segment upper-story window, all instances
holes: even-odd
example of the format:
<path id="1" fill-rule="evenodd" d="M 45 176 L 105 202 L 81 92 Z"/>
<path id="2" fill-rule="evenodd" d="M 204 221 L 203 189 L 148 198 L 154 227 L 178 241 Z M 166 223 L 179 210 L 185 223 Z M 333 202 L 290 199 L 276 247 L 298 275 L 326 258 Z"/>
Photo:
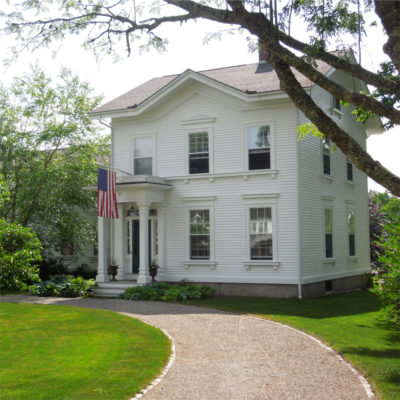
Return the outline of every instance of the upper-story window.
<path id="1" fill-rule="evenodd" d="M 271 140 L 270 127 L 267 125 L 260 126 L 254 126 L 248 128 L 248 166 L 249 170 L 267 169 L 271 169 Z"/>
<path id="2" fill-rule="evenodd" d="M 332 96 L 332 105 L 334 109 L 341 111 L 341 107 L 340 98 L 339 100 L 336 96 Z"/>
<path id="3" fill-rule="evenodd" d="M 331 175 L 331 140 L 327 138 L 324 138 L 322 142 L 323 146 L 323 173 L 326 175 Z"/>
<path id="4" fill-rule="evenodd" d="M 189 133 L 189 174 L 205 173 L 209 173 L 209 143 L 208 132 L 198 132 L 194 133 Z"/>
<path id="5" fill-rule="evenodd" d="M 352 165 L 351 161 L 347 160 L 346 164 L 347 176 L 347 180 L 349 181 L 353 181 L 353 163 Z"/>
<path id="6" fill-rule="evenodd" d="M 134 175 L 153 175 L 153 137 L 141 137 L 134 139 Z"/>

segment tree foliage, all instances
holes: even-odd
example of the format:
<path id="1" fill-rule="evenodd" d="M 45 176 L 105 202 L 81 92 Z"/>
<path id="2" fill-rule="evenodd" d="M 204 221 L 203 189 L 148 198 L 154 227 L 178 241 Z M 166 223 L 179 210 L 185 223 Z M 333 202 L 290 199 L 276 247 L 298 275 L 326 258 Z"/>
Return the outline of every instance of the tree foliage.
<path id="1" fill-rule="evenodd" d="M 24 291 L 28 289 L 30 285 L 40 281 L 37 264 L 41 259 L 41 245 L 35 233 L 28 228 L 25 228 L 18 224 L 5 222 L 5 220 L 0 218 L 0 294 L 8 291 L 17 292 Z"/>
<path id="2" fill-rule="evenodd" d="M 377 242 L 379 247 L 377 251 L 379 255 L 376 259 L 384 269 L 384 274 L 375 276 L 373 291 L 378 294 L 386 308 L 386 312 L 389 319 L 400 325 L 400 199 L 396 197 L 385 194 L 379 194 L 374 196 L 376 204 L 380 204 L 380 211 L 382 218 L 382 233 Z"/>
<path id="3" fill-rule="evenodd" d="M 91 90 L 86 83 L 82 83 L 67 70 L 63 70 L 57 82 L 52 82 L 40 69 L 34 68 L 29 75 L 16 79 L 9 88 L 0 86 L 0 172 L 10 193 L 0 208 L 0 217 L 9 222 L 31 227 L 37 234 L 46 249 L 59 248 L 61 239 L 79 244 L 93 229 L 93 223 L 85 217 L 80 210 L 93 210 L 95 205 L 94 193 L 83 191 L 83 187 L 92 184 L 96 179 L 96 156 L 108 152 L 108 140 L 101 137 L 97 132 L 94 124 L 87 116 L 88 112 L 99 103 L 100 98 L 91 96 Z"/>
<path id="4" fill-rule="evenodd" d="M 400 41 L 398 25 L 400 18 L 400 2 L 383 0 L 175 0 L 146 0 L 91 0 L 84 2 L 76 0 L 24 0 L 14 4 L 14 12 L 8 14 L 5 31 L 19 38 L 23 48 L 33 48 L 83 32 L 88 34 L 85 45 L 97 51 L 112 53 L 121 51 L 118 43 L 123 42 L 129 55 L 132 45 L 152 46 L 162 50 L 166 47 L 167 38 L 162 36 L 158 27 L 173 22 L 183 23 L 201 18 L 227 25 L 231 28 L 245 30 L 265 46 L 268 53 L 268 61 L 275 69 L 281 83 L 281 88 L 317 129 L 334 142 L 358 168 L 396 195 L 400 195 L 400 178 L 389 171 L 367 153 L 340 124 L 335 118 L 326 114 L 300 85 L 290 68 L 295 68 L 312 81 L 345 103 L 354 106 L 360 123 L 375 117 L 383 117 L 387 127 L 400 124 L 399 100 L 400 96 Z M 388 57 L 380 72 L 374 73 L 353 62 L 346 52 L 328 52 L 329 47 L 340 49 L 354 45 L 360 49 L 360 38 L 365 32 L 365 14 L 374 11 L 385 29 L 388 41 L 382 46 Z M 374 88 L 372 94 L 347 88 L 333 81 L 316 69 L 315 60 L 325 61 L 332 67 L 366 83 Z M 292 27 L 295 23 L 307 26 L 309 39 L 295 37 Z M 351 39 L 345 46 L 342 41 L 343 34 Z M 259 46 L 253 43 L 253 48 Z"/>

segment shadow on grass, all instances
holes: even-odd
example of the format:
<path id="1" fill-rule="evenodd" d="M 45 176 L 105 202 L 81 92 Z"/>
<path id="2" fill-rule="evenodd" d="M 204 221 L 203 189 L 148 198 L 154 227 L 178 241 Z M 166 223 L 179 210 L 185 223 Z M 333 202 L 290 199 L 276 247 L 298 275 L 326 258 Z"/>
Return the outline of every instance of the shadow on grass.
<path id="1" fill-rule="evenodd" d="M 400 359 L 400 350 L 395 349 L 377 350 L 372 349 L 364 347 L 346 347 L 341 349 L 342 353 L 352 354 L 377 358 L 383 358 L 387 359 L 389 358 L 396 359 Z M 399 373 L 400 375 L 400 370 Z"/>
<path id="2" fill-rule="evenodd" d="M 279 316 L 294 316 L 315 319 L 321 319 L 368 313 L 378 311 L 381 307 L 379 300 L 376 296 L 368 292 L 358 292 L 322 298 L 304 299 L 305 300 L 291 299 L 258 298 L 242 297 L 223 297 L 211 299 L 187 302 L 190 304 L 205 305 L 212 307 L 222 307 L 226 310 L 230 309 L 247 313 Z"/>
<path id="3" fill-rule="evenodd" d="M 376 311 L 381 308 L 378 298 L 369 292 L 358 292 L 328 297 L 299 300 L 293 299 L 260 298 L 250 297 L 223 297 L 198 300 L 184 301 L 179 304 L 175 303 L 110 299 L 78 298 L 73 299 L 53 298 L 43 298 L 32 296 L 0 296 L 0 301 L 19 302 L 24 302 L 78 306 L 92 308 L 102 308 L 110 310 L 130 312 L 136 314 L 156 315 L 183 314 L 224 313 L 228 311 L 256 314 L 279 316 L 290 316 L 314 319 L 320 319 L 369 313 Z M 201 306 L 214 308 L 213 310 L 202 308 Z M 199 307 L 185 307 L 188 305 L 194 305 Z"/>

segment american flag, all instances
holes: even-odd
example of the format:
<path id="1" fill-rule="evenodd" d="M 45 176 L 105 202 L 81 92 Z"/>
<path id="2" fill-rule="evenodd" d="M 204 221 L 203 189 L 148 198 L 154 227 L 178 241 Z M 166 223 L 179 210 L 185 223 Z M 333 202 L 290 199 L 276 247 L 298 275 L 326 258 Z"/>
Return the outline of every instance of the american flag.
<path id="1" fill-rule="evenodd" d="M 106 218 L 118 218 L 118 213 L 116 195 L 115 187 L 116 177 L 116 173 L 98 167 L 98 183 L 97 200 L 98 216 Z"/>

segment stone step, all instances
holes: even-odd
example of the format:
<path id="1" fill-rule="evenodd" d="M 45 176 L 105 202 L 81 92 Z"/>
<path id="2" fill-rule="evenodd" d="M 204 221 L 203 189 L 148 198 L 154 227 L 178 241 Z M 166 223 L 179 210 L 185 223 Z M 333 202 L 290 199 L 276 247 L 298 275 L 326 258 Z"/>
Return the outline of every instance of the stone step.
<path id="1" fill-rule="evenodd" d="M 137 282 L 133 281 L 115 281 L 111 282 L 98 282 L 96 287 L 94 288 L 93 293 L 94 296 L 105 297 L 118 297 L 118 295 L 122 293 L 129 287 L 138 286 Z"/>

